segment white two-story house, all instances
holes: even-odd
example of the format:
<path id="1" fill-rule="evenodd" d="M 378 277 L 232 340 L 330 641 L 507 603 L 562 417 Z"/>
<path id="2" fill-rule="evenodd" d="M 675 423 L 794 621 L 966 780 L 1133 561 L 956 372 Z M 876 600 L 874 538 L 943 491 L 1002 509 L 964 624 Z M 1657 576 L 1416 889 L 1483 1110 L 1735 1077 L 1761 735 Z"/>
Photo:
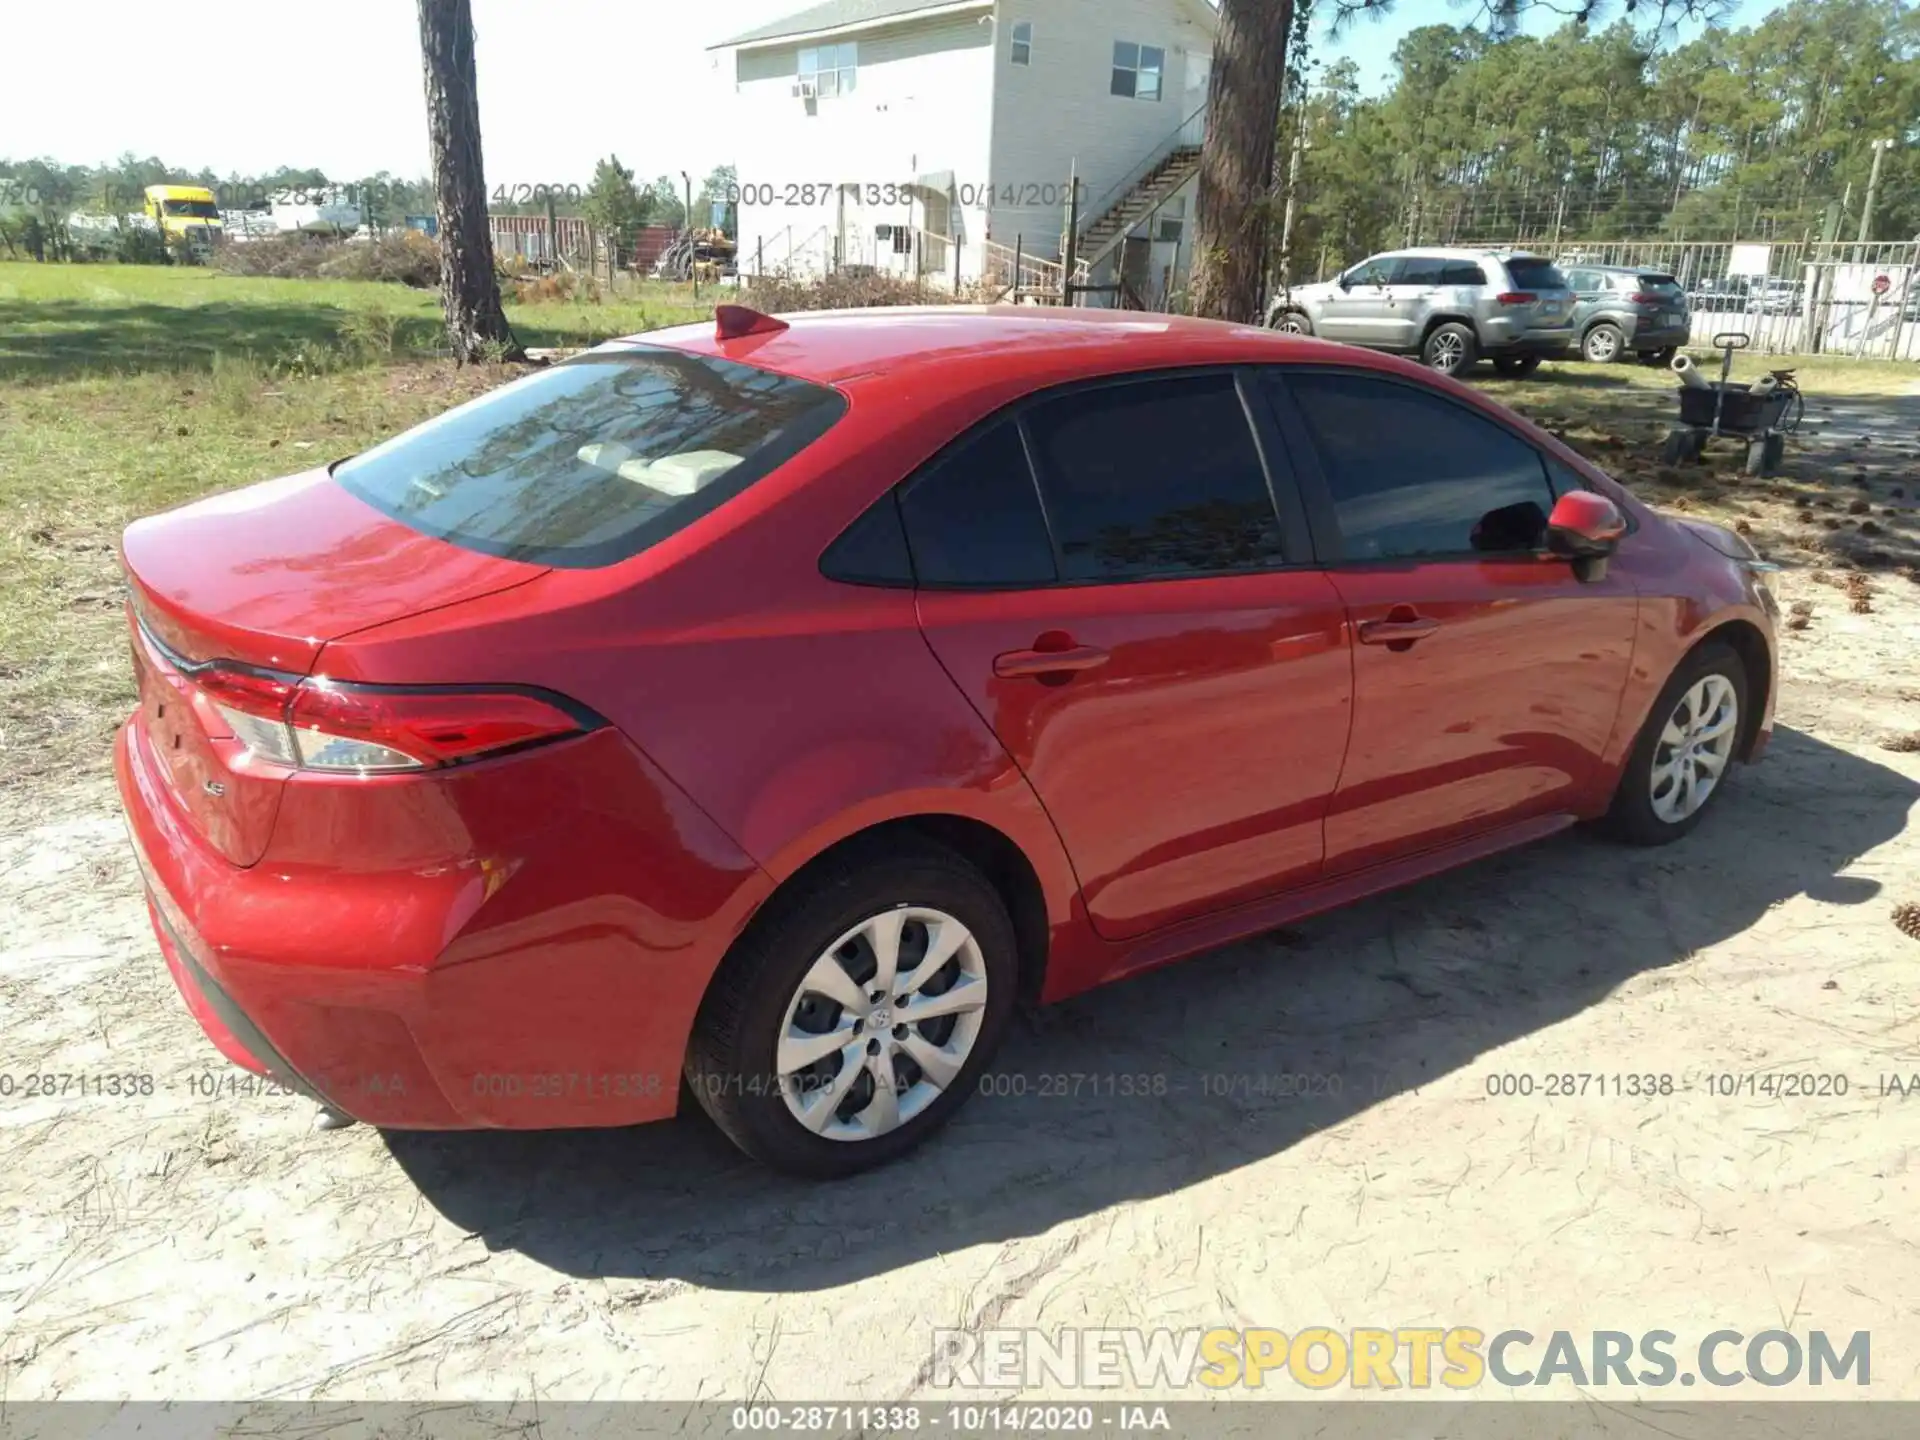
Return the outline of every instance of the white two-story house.
<path id="1" fill-rule="evenodd" d="M 738 140 L 740 270 L 747 274 L 863 266 L 923 277 L 932 289 L 985 282 L 996 294 L 1014 285 L 1016 253 L 1022 292 L 1057 286 L 1072 181 L 1079 193 L 1078 254 L 1089 282 L 1114 286 L 1093 301 L 1157 305 L 1183 284 L 1217 12 L 1207 0 L 826 0 L 713 47 L 723 78 L 731 78 Z"/>

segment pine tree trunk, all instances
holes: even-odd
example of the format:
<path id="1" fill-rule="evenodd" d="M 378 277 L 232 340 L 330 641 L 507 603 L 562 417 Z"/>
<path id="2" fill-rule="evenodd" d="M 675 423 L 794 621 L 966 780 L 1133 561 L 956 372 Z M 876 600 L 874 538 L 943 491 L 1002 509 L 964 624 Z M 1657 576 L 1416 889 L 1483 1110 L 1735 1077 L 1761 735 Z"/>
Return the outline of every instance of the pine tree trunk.
<path id="1" fill-rule="evenodd" d="M 1244 323 L 1260 321 L 1276 135 L 1285 77 L 1294 0 L 1221 0 L 1198 190 L 1198 207 L 1191 293 L 1194 314 Z"/>
<path id="2" fill-rule="evenodd" d="M 470 0 L 417 0 L 441 257 L 441 292 L 449 339 L 455 359 L 463 365 L 485 358 L 524 359 L 504 316 L 494 267 L 483 169 Z"/>

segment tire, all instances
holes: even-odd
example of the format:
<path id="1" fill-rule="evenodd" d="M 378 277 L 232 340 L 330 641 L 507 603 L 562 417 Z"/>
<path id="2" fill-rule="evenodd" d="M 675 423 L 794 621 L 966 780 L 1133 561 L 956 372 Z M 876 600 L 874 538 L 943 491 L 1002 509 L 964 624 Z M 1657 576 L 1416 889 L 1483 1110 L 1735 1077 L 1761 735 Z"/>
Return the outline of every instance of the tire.
<path id="1" fill-rule="evenodd" d="M 1747 718 L 1750 689 L 1744 665 L 1737 653 L 1724 643 L 1709 640 L 1692 650 L 1680 663 L 1655 702 L 1625 766 L 1617 790 L 1601 828 L 1618 841 L 1645 846 L 1665 845 L 1691 832 L 1727 784 Z M 1704 719 L 1719 717 L 1718 698 L 1731 693 L 1734 710 L 1727 722 L 1727 740 L 1720 767 L 1705 793 L 1682 815 L 1662 808 L 1655 782 L 1655 766 L 1674 753 L 1668 739 L 1669 722 L 1684 731 L 1679 721 L 1683 704 L 1698 699 L 1707 686 Z M 1673 789 L 1668 790 L 1669 801 L 1676 798 Z"/>
<path id="2" fill-rule="evenodd" d="M 688 1048 L 684 1074 L 694 1095 L 719 1128 L 749 1156 L 786 1173 L 817 1179 L 843 1178 L 897 1158 L 939 1129 L 971 1094 L 1004 1034 L 1014 1008 L 1019 970 L 1015 932 L 998 892 L 972 865 L 944 847 L 920 842 L 858 852 L 830 861 L 790 896 L 776 898 L 729 952 L 703 1001 Z M 981 1004 L 950 1017 L 865 1031 L 851 1004 L 836 1003 L 804 982 L 817 975 L 858 1002 L 878 957 L 868 925 L 883 925 L 902 910 L 910 912 L 897 929 L 899 979 L 920 1002 L 982 984 Z M 945 965 L 914 982 L 909 959 L 932 943 L 943 923 L 956 921 L 969 938 Z M 873 1067 L 881 1062 L 906 1084 L 894 1106 L 901 1118 L 889 1129 Z M 781 1054 L 783 1036 L 802 1039 L 817 1034 L 825 1048 L 808 1071 L 781 1071 L 803 1048 Z M 922 1056 L 963 1057 L 943 1087 L 913 1059 L 903 1035 Z M 803 1123 L 796 1108 L 813 1109 L 818 1129 Z M 921 921 L 924 912 L 937 912 L 939 921 Z M 962 1033 L 977 1015 L 970 1040 Z"/>
<path id="3" fill-rule="evenodd" d="M 1493 362 L 1496 372 L 1505 378 L 1524 378 L 1536 372 L 1541 364 L 1541 357 L 1537 355 L 1514 357 L 1497 357 Z"/>
<path id="4" fill-rule="evenodd" d="M 1582 338 L 1581 345 L 1582 358 L 1590 363 L 1601 364 L 1611 363 L 1621 358 L 1625 348 L 1623 332 L 1616 326 L 1606 321 L 1591 327 Z"/>
<path id="5" fill-rule="evenodd" d="M 1641 352 L 1638 357 L 1642 363 L 1651 366 L 1663 368 L 1669 366 L 1677 352 L 1677 346 L 1668 346 L 1651 352 Z"/>
<path id="6" fill-rule="evenodd" d="M 1471 328 L 1458 322 L 1448 322 L 1437 326 L 1427 337 L 1422 346 L 1421 359 L 1428 367 L 1448 375 L 1460 375 L 1471 369 L 1478 358 L 1477 338 Z"/>
<path id="7" fill-rule="evenodd" d="M 1306 313 L 1296 310 L 1281 310 L 1275 312 L 1270 319 L 1270 328 L 1280 332 L 1310 336 L 1314 334 L 1312 323 Z"/>

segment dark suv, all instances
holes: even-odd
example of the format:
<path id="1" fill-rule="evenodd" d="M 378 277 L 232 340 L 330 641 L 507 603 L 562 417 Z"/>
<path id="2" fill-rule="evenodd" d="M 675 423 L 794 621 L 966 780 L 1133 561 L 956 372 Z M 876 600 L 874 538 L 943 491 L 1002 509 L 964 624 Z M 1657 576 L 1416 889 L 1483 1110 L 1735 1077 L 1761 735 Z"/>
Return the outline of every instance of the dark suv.
<path id="1" fill-rule="evenodd" d="M 1561 268 L 1576 296 L 1574 327 L 1582 359 L 1595 363 L 1611 363 L 1634 353 L 1648 363 L 1669 363 L 1678 348 L 1689 343 L 1691 322 L 1688 298 L 1676 278 L 1662 270 L 1561 263 Z"/>

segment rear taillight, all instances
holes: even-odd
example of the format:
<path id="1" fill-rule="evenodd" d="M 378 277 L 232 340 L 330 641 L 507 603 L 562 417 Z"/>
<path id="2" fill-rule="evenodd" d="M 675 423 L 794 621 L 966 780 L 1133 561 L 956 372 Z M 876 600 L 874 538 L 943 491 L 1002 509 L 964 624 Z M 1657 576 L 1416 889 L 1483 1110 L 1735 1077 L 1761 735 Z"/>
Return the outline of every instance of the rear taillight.
<path id="1" fill-rule="evenodd" d="M 1511 306 L 1535 304 L 1539 297 L 1534 292 L 1506 292 L 1498 294 L 1495 298 L 1498 304 Z"/>
<path id="2" fill-rule="evenodd" d="M 259 759 L 294 768 L 335 773 L 390 773 L 441 768 L 580 733 L 599 723 L 556 698 L 518 690 L 423 689 L 347 684 L 321 678 L 302 679 L 215 662 L 193 668 L 187 675 L 219 712 L 240 742 Z"/>
<path id="3" fill-rule="evenodd" d="M 1657 307 L 1663 303 L 1663 297 L 1657 293 L 1647 292 L 1634 292 L 1627 297 L 1628 301 L 1636 306 Z"/>

